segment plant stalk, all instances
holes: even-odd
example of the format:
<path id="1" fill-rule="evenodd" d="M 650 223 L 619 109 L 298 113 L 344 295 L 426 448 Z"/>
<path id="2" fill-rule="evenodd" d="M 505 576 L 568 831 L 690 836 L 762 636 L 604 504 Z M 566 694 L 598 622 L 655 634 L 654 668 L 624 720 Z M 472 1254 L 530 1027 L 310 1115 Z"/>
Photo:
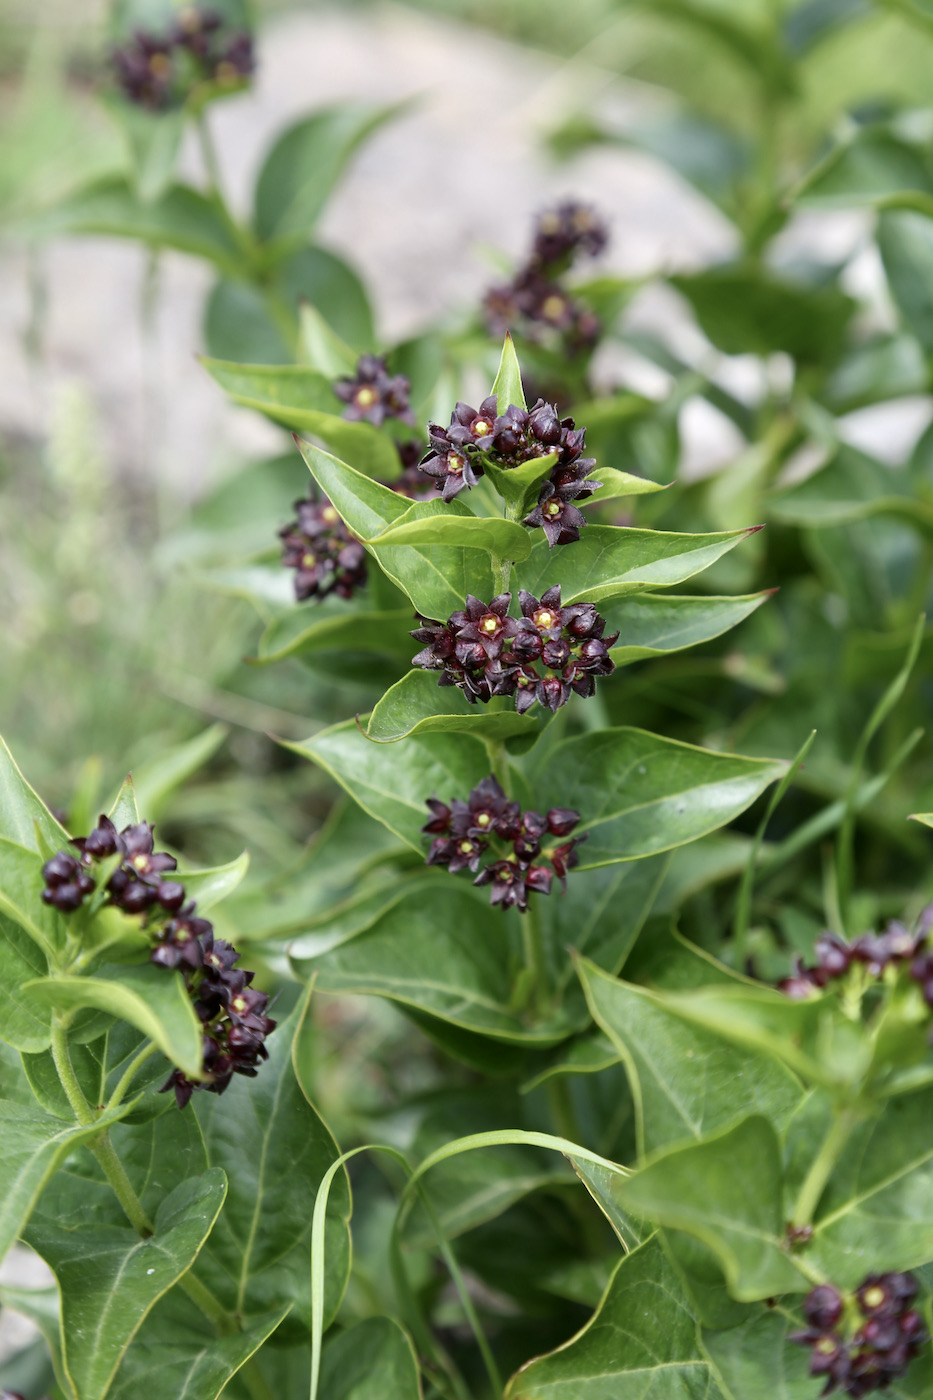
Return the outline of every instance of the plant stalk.
<path id="1" fill-rule="evenodd" d="M 850 1107 L 837 1111 L 829 1131 L 802 1184 L 795 1206 L 791 1223 L 798 1228 L 810 1225 L 829 1178 L 838 1162 L 859 1119 L 858 1112 Z"/>
<path id="2" fill-rule="evenodd" d="M 535 1013 L 541 1015 L 546 1010 L 548 991 L 543 941 L 539 909 L 533 896 L 529 901 L 527 910 L 519 916 L 521 920 L 524 963 L 529 975 L 531 995 L 530 1000 Z"/>
<path id="3" fill-rule="evenodd" d="M 150 1042 L 132 1061 L 118 1083 L 107 1103 L 107 1108 L 114 1108 L 120 1104 L 139 1070 L 145 1062 L 156 1050 L 156 1045 Z"/>

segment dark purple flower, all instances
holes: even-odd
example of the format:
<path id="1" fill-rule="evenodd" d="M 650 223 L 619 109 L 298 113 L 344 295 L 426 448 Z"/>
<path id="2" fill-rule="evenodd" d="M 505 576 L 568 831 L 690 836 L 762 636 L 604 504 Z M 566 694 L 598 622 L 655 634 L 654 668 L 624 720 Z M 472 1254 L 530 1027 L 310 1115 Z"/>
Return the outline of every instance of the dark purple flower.
<path id="1" fill-rule="evenodd" d="M 301 499 L 295 503 L 297 519 L 278 532 L 283 543 L 282 566 L 295 569 L 295 593 L 298 602 L 313 597 L 322 598 L 332 592 L 348 600 L 366 582 L 367 574 L 365 549 L 347 528 L 333 504 L 325 498 L 320 501 Z"/>
<path id="2" fill-rule="evenodd" d="M 451 500 L 464 488 L 471 489 L 485 472 L 479 460 L 472 461 L 467 453 L 456 446 L 445 429 L 431 422 L 428 426 L 429 450 L 420 463 L 420 471 L 435 479 L 436 488 L 441 491 L 445 501 Z"/>
<path id="3" fill-rule="evenodd" d="M 64 913 L 70 913 L 77 909 L 96 887 L 94 881 L 74 856 L 65 851 L 59 851 L 43 865 L 42 872 L 45 883 L 41 895 L 42 901 Z"/>
<path id="4" fill-rule="evenodd" d="M 333 387 L 335 395 L 348 405 L 342 416 L 349 421 L 367 421 L 378 427 L 389 417 L 408 423 L 415 422 L 409 403 L 410 381 L 404 375 L 390 375 L 384 357 L 366 354 L 360 357 L 354 376 L 337 380 Z"/>
<path id="5" fill-rule="evenodd" d="M 539 216 L 535 228 L 533 258 L 538 264 L 548 266 L 568 263 L 578 252 L 593 258 L 604 250 L 609 238 L 607 226 L 592 207 L 577 201 L 568 200 Z"/>

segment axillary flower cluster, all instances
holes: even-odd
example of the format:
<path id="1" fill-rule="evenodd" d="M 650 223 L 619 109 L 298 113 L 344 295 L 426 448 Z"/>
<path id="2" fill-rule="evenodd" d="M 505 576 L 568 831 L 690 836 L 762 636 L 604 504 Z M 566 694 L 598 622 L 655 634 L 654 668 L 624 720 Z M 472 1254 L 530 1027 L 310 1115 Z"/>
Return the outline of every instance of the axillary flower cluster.
<path id="1" fill-rule="evenodd" d="M 554 585 L 538 599 L 523 589 L 519 594 L 521 618 L 509 617 L 512 593 L 501 594 L 486 604 L 470 594 L 465 609 L 453 613 L 445 623 L 422 618 L 423 625 L 410 634 L 425 646 L 411 661 L 418 668 L 441 671 L 438 685 L 459 687 L 470 703 L 487 703 L 495 696 L 513 696 L 517 713 L 524 713 L 537 702 L 554 712 L 568 702 L 572 691 L 586 698 L 595 694 L 596 678 L 611 675 L 616 666 L 608 653 L 620 634 L 604 635 L 606 622 L 591 602 L 561 607 L 561 589 Z"/>
<path id="2" fill-rule="evenodd" d="M 550 894 L 555 874 L 565 888 L 567 871 L 578 863 L 577 847 L 587 836 L 566 839 L 579 822 L 579 813 L 570 809 L 552 808 L 544 816 L 532 810 L 522 811 L 519 803 L 510 801 L 494 776 L 488 776 L 474 788 L 466 802 L 454 799 L 448 805 L 433 797 L 425 801 L 432 815 L 422 830 L 433 837 L 426 864 L 446 866 L 452 875 L 468 868 L 476 877 L 473 883 L 478 886 L 490 885 L 490 903 L 504 910 L 513 906 L 525 913 L 529 893 Z M 480 861 L 488 854 L 494 857 L 481 866 Z M 549 837 L 558 839 L 557 844 L 546 844 Z"/>
<path id="3" fill-rule="evenodd" d="M 815 942 L 816 963 L 807 966 L 797 957 L 793 974 L 779 983 L 779 989 L 794 1000 L 803 1000 L 817 995 L 831 984 L 846 978 L 854 968 L 860 968 L 865 983 L 880 982 L 906 968 L 910 978 L 918 983 L 925 1002 L 933 1011 L 933 951 L 929 935 L 933 927 L 933 906 L 928 906 L 912 928 L 900 920 L 891 920 L 881 934 L 868 932 L 849 942 L 832 932 L 824 932 Z"/>
<path id="4" fill-rule="evenodd" d="M 246 30 L 229 28 L 219 13 L 209 7 L 193 5 L 182 8 L 172 26 L 163 31 L 136 30 L 128 41 L 112 49 L 110 59 L 114 76 L 125 97 L 133 104 L 157 111 L 181 105 L 197 85 L 209 82 L 236 87 L 250 77 L 255 67 L 252 39 Z"/>
<path id="5" fill-rule="evenodd" d="M 63 913 L 72 914 L 98 891 L 99 880 L 103 880 L 103 902 L 140 917 L 151 944 L 150 961 L 163 968 L 180 970 L 203 1031 L 203 1081 L 192 1081 L 175 1069 L 161 1091 L 174 1090 L 179 1107 L 185 1107 L 196 1088 L 222 1094 L 236 1074 L 255 1077 L 258 1064 L 269 1057 L 264 1042 L 277 1023 L 266 1015 L 268 995 L 252 988 L 253 972 L 236 968 L 240 956 L 233 945 L 215 937 L 212 923 L 196 915 L 196 903 L 187 900 L 183 884 L 164 877 L 175 871 L 177 862 L 170 854 L 154 851 L 154 828 L 144 821 L 119 831 L 109 818 L 101 815 L 97 827 L 85 837 L 71 840 L 77 854 L 62 849 L 43 865 L 43 901 Z"/>
<path id="6" fill-rule="evenodd" d="M 830 1284 L 815 1287 L 802 1304 L 807 1327 L 789 1335 L 789 1340 L 811 1348 L 810 1374 L 827 1378 L 822 1393 L 823 1397 L 837 1392 L 858 1398 L 886 1389 L 905 1372 L 928 1339 L 926 1328 L 913 1303 L 919 1290 L 917 1281 L 910 1273 L 890 1272 L 868 1276 L 852 1296 L 846 1296 Z"/>

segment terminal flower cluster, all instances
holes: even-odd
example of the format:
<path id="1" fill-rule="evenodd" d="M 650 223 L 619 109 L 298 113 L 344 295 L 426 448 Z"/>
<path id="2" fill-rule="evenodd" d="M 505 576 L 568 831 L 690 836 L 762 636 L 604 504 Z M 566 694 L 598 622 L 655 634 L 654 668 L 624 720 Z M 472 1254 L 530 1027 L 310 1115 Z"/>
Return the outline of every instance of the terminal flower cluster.
<path id="1" fill-rule="evenodd" d="M 409 404 L 410 382 L 406 376 L 390 374 L 384 357 L 364 353 L 359 359 L 355 375 L 338 379 L 333 386 L 334 394 L 347 405 L 341 416 L 348 421 L 368 421 L 379 428 L 388 417 L 411 424 L 415 421 Z"/>
<path id="2" fill-rule="evenodd" d="M 543 816 L 534 810 L 522 811 L 519 803 L 509 801 L 497 780 L 492 776 L 482 779 L 465 802 L 453 799 L 449 806 L 433 797 L 425 801 L 432 815 L 422 830 L 433 837 L 426 864 L 446 866 L 452 875 L 468 868 L 476 877 L 473 883 L 478 886 L 490 885 L 490 903 L 504 910 L 513 906 L 525 913 L 530 893 L 550 894 L 555 874 L 565 888 L 567 872 L 579 862 L 576 848 L 587 836 L 564 840 L 579 822 L 579 813 L 570 809 L 552 808 Z M 550 836 L 558 839 L 559 844 L 543 845 Z M 482 857 L 491 856 L 481 867 Z"/>
<path id="3" fill-rule="evenodd" d="M 490 288 L 483 301 L 483 314 L 489 333 L 499 336 L 508 330 L 517 330 L 531 339 L 556 339 L 572 354 L 593 345 L 601 329 L 598 318 L 562 285 L 562 277 L 579 255 L 592 257 L 602 252 L 608 240 L 608 231 L 605 224 L 590 206 L 574 201 L 568 201 L 540 215 L 536 223 L 531 253 L 510 282 Z"/>
<path id="4" fill-rule="evenodd" d="M 356 590 L 364 585 L 367 577 L 365 548 L 350 532 L 334 506 L 326 497 L 318 501 L 312 497 L 294 502 L 297 518 L 278 532 L 283 542 L 282 566 L 295 570 L 294 585 L 297 602 L 313 597 L 322 598 L 333 592 L 345 599 L 350 599 Z"/>
<path id="5" fill-rule="evenodd" d="M 194 4 L 182 9 L 172 27 L 160 32 L 137 29 L 126 42 L 112 49 L 110 59 L 114 76 L 125 97 L 134 104 L 153 110 L 162 110 L 183 104 L 197 86 L 208 82 L 228 86 L 239 85 L 253 75 L 255 61 L 251 36 L 243 29 L 230 30 L 216 10 Z"/>
<path id="6" fill-rule="evenodd" d="M 882 933 L 868 932 L 849 942 L 829 930 L 820 935 L 815 944 L 816 963 L 809 967 L 797 956 L 793 974 L 779 983 L 780 990 L 793 999 L 802 1000 L 814 995 L 834 981 L 845 977 L 854 965 L 862 965 L 872 978 L 882 978 L 888 968 L 908 967 L 910 976 L 919 983 L 927 1004 L 933 1009 L 933 953 L 929 946 L 929 931 L 933 924 L 933 905 L 922 913 L 914 930 L 898 919 L 890 921 Z"/>
<path id="7" fill-rule="evenodd" d="M 804 1301 L 803 1310 L 808 1327 L 790 1335 L 789 1340 L 811 1348 L 810 1374 L 827 1378 L 821 1395 L 837 1392 L 858 1398 L 888 1388 L 894 1380 L 903 1375 L 928 1338 L 922 1318 L 912 1305 L 918 1291 L 918 1283 L 910 1273 L 888 1272 L 867 1277 L 850 1300 L 829 1284 L 815 1287 Z"/>
<path id="8" fill-rule="evenodd" d="M 188 993 L 203 1028 L 203 1068 L 207 1079 L 193 1082 L 175 1069 L 162 1090 L 174 1089 L 179 1107 L 185 1107 L 196 1088 L 222 1094 L 235 1074 L 255 1077 L 258 1064 L 269 1057 L 264 1042 L 277 1023 L 266 1015 L 268 996 L 252 988 L 253 972 L 235 968 L 240 956 L 233 945 L 215 938 L 211 922 L 198 916 L 181 883 L 164 877 L 175 871 L 177 862 L 167 853 L 154 851 L 154 828 L 144 821 L 119 831 L 109 817 L 101 816 L 97 827 L 86 837 L 71 840 L 78 855 L 62 850 L 44 864 L 42 900 L 65 913 L 73 913 L 99 887 L 93 873 L 101 873 L 107 903 L 144 919 L 143 927 L 151 942 L 150 961 L 158 966 L 182 972 Z M 106 861 L 110 873 L 98 869 Z"/>
<path id="9" fill-rule="evenodd" d="M 524 519 L 524 525 L 543 528 L 551 546 L 578 541 L 580 529 L 588 522 L 572 502 L 592 495 L 602 483 L 588 478 L 597 462 L 583 456 L 586 428 L 577 429 L 572 417 L 559 418 L 556 407 L 539 399 L 529 411 L 511 404 L 502 415 L 498 414 L 496 395 L 489 395 L 476 410 L 464 402 L 457 402 L 448 428 L 429 423 L 429 450 L 421 464 L 422 471 L 434 477 L 445 500 L 450 500 L 465 488 L 471 488 L 489 465 L 508 471 L 526 462 L 556 454 L 556 460 L 539 493 L 538 506 Z"/>
<path id="10" fill-rule="evenodd" d="M 503 593 L 487 604 L 469 594 L 464 610 L 453 613 L 445 624 L 422 617 L 423 625 L 410 634 L 425 646 L 412 660 L 412 665 L 441 672 L 438 685 L 459 687 L 470 703 L 487 703 L 495 696 L 514 696 L 516 712 L 525 713 L 537 702 L 554 712 L 568 702 L 572 691 L 586 698 L 596 693 L 596 678 L 611 675 L 616 666 L 608 653 L 620 634 L 604 635 L 606 622 L 590 602 L 561 607 L 561 587 L 553 586 L 539 599 L 523 590 L 519 594 L 521 618 L 509 617 L 512 593 Z"/>

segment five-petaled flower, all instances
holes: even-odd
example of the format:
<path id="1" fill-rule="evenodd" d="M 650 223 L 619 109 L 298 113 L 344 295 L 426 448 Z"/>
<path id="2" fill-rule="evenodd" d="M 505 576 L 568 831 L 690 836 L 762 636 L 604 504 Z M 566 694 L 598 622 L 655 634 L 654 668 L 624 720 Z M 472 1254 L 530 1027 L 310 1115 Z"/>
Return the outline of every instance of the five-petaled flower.
<path id="1" fill-rule="evenodd" d="M 350 599 L 355 591 L 364 585 L 367 577 L 366 554 L 364 547 L 349 531 L 333 504 L 326 498 L 318 500 L 312 498 L 295 501 L 296 519 L 278 532 L 283 542 L 282 565 L 295 570 L 294 584 L 296 599 L 300 602 L 312 597 L 322 598 L 333 592 L 345 599 Z"/>
<path id="2" fill-rule="evenodd" d="M 355 374 L 337 380 L 333 386 L 334 394 L 347 405 L 342 416 L 349 421 L 367 421 L 378 427 L 389 417 L 412 425 L 415 420 L 409 404 L 410 381 L 406 376 L 390 374 L 385 358 L 365 353 L 359 358 Z"/>

